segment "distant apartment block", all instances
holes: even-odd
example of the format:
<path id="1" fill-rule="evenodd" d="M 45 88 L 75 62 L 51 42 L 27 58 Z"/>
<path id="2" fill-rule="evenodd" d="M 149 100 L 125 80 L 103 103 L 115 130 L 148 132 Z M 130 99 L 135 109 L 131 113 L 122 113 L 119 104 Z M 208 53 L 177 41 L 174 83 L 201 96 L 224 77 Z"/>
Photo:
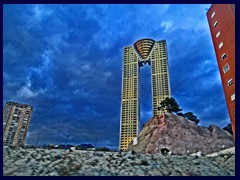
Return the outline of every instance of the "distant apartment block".
<path id="1" fill-rule="evenodd" d="M 16 103 L 17 102 L 6 102 L 5 107 L 4 105 L 3 120 L 3 141 L 4 145 L 11 145 L 13 146 L 24 145 L 26 140 L 26 137 L 33 109 L 33 107 L 29 105 Z"/>
<path id="2" fill-rule="evenodd" d="M 230 118 L 233 132 L 235 138 L 235 4 L 213 4 L 210 8 L 207 13 L 207 17 L 211 34 L 214 47 L 216 56 L 221 77 L 224 92 Z"/>

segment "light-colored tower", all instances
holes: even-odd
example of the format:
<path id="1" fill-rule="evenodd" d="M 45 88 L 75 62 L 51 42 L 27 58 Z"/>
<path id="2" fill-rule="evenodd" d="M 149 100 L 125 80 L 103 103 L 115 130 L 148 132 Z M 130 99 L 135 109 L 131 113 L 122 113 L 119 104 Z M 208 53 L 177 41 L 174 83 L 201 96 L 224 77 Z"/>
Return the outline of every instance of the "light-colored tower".
<path id="1" fill-rule="evenodd" d="M 6 102 L 5 107 L 4 105 L 3 122 L 3 141 L 5 145 L 10 145 L 14 146 L 19 145 L 24 145 L 26 138 L 27 133 L 29 124 L 33 109 L 33 107 L 29 105 L 16 103 L 14 102 Z"/>
<path id="2" fill-rule="evenodd" d="M 120 125 L 120 150 L 126 150 L 129 144 L 137 135 L 139 131 L 139 92 L 139 68 L 145 64 L 151 65 L 152 77 L 152 99 L 153 115 L 157 115 L 163 112 L 156 109 L 160 106 L 160 102 L 166 98 L 166 97 L 170 97 L 170 92 L 169 75 L 167 58 L 167 54 L 166 41 L 164 40 L 155 42 L 154 40 L 150 39 L 142 39 L 133 44 L 135 46 L 124 47 L 124 55 L 122 81 L 122 93 Z"/>

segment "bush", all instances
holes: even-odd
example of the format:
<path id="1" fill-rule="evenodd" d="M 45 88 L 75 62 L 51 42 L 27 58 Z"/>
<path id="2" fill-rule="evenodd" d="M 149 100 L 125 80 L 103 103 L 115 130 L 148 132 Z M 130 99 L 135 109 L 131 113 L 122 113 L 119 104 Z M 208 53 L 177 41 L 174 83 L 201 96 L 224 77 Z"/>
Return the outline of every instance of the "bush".
<path id="1" fill-rule="evenodd" d="M 96 151 L 106 151 L 104 152 L 108 151 L 112 151 L 108 148 L 106 147 L 99 147 L 101 148 L 97 148 Z"/>
<path id="2" fill-rule="evenodd" d="M 223 128 L 225 130 L 231 134 L 233 135 L 231 124 L 229 124 Z"/>

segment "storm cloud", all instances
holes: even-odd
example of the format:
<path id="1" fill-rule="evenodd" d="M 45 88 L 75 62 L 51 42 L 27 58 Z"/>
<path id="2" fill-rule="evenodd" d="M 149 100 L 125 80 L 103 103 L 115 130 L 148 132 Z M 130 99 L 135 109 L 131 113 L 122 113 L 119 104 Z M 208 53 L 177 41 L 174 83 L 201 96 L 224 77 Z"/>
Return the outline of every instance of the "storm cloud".
<path id="1" fill-rule="evenodd" d="M 89 143 L 99 146 L 105 146 L 118 149 L 119 135 L 122 71 L 123 47 L 132 45 L 140 38 L 152 38 L 156 40 L 167 40 L 170 77 L 171 94 L 177 101 L 184 112 L 191 111 L 198 116 L 201 125 L 207 126 L 213 124 L 223 127 L 229 123 L 229 119 L 215 55 L 206 16 L 206 10 L 211 5 L 165 5 L 161 4 L 135 5 L 38 5 L 3 5 L 3 104 L 9 100 L 33 105 L 34 109 L 27 138 L 27 144 L 52 144 L 72 143 L 76 144 Z M 145 123 L 152 115 L 150 68 L 144 66 L 141 70 L 141 124 Z"/>

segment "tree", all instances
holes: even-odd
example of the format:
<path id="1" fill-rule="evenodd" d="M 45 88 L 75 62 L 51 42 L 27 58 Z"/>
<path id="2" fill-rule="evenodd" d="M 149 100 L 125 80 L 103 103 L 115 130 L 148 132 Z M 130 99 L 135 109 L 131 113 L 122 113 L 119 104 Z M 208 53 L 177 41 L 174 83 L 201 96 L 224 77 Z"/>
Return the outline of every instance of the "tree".
<path id="1" fill-rule="evenodd" d="M 188 119 L 188 120 L 193 121 L 197 124 L 198 124 L 200 120 L 196 118 L 198 117 L 196 116 L 191 112 L 188 112 L 186 113 L 182 116 Z"/>
<path id="2" fill-rule="evenodd" d="M 184 114 L 185 113 L 179 112 L 183 110 L 181 109 L 180 109 L 178 104 L 177 103 L 174 98 L 168 98 L 168 96 L 165 100 L 161 101 L 160 106 L 159 108 L 158 106 L 158 110 L 166 110 L 166 111 L 171 113 L 173 112 L 177 114 L 179 116 L 181 116 L 191 121 L 193 121 L 197 124 L 198 124 L 200 120 L 196 118 L 198 117 L 196 116 L 191 112 L 188 112 Z"/>
<path id="3" fill-rule="evenodd" d="M 168 98 L 164 98 L 166 99 L 162 101 L 161 100 L 160 107 L 158 107 L 158 110 L 166 110 L 167 112 L 172 113 L 172 112 L 176 113 L 180 111 L 182 111 L 182 109 L 180 109 L 178 104 L 177 103 L 174 98 L 170 97 L 172 98 L 166 97 Z"/>
<path id="4" fill-rule="evenodd" d="M 180 116 L 184 117 L 184 114 L 181 112 L 177 113 L 178 116 Z"/>
<path id="5" fill-rule="evenodd" d="M 223 128 L 223 129 L 227 131 L 231 134 L 233 135 L 231 124 L 228 124 L 228 125 Z"/>

